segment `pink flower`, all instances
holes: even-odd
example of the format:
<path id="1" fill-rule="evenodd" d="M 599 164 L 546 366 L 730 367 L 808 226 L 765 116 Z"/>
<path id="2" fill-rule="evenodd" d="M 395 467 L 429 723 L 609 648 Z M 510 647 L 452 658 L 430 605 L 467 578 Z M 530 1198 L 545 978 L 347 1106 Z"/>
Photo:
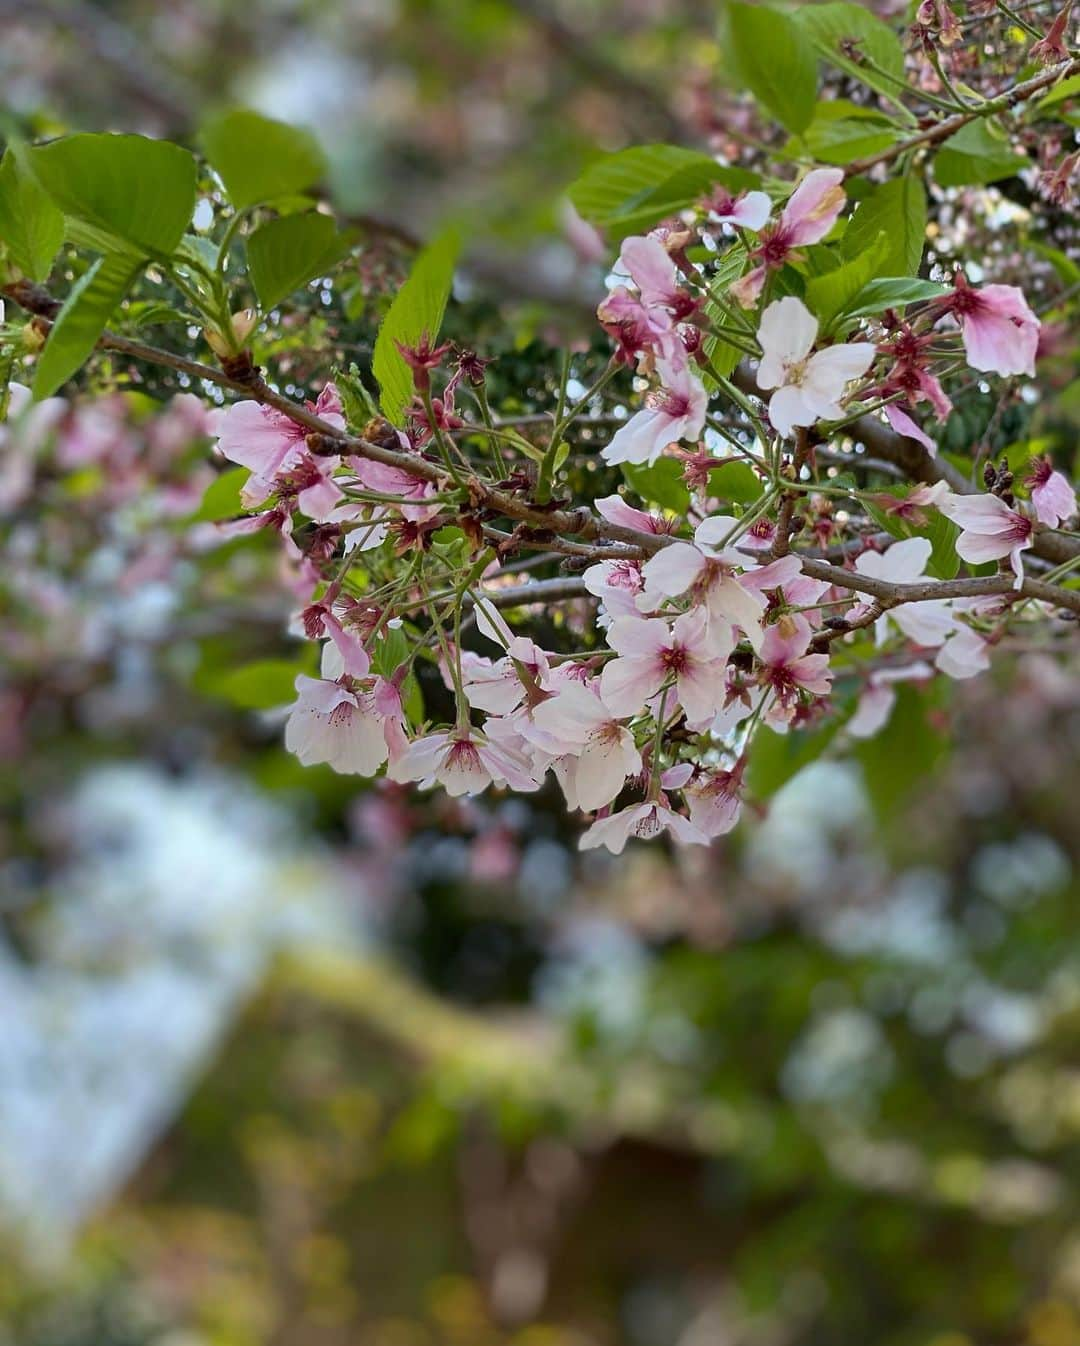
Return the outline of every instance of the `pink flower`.
<path id="1" fill-rule="evenodd" d="M 941 645 L 952 632 L 955 625 L 949 606 L 944 600 L 930 599 L 923 601 L 904 603 L 889 609 L 875 623 L 879 644 L 886 638 L 889 623 L 893 624 L 916 645 L 934 647 Z M 922 578 L 932 552 L 932 544 L 927 538 L 917 537 L 893 543 L 884 553 L 865 551 L 854 561 L 857 573 L 893 583 L 914 583 Z"/>
<path id="2" fill-rule="evenodd" d="M 729 833 L 738 822 L 742 805 L 740 793 L 744 763 L 740 763 L 732 771 L 719 770 L 696 773 L 682 789 L 685 800 L 689 808 L 691 822 L 707 837 L 711 839 Z"/>
<path id="3" fill-rule="evenodd" d="M 851 735 L 858 738 L 870 738 L 882 729 L 888 721 L 894 707 L 897 695 L 894 684 L 902 681 L 927 679 L 933 676 L 933 669 L 924 662 L 920 661 L 900 668 L 887 668 L 872 672 L 862 693 L 854 713 L 847 723 L 846 728 Z"/>
<path id="4" fill-rule="evenodd" d="M 941 499 L 949 493 L 948 484 L 944 480 L 928 485 L 919 486 L 904 496 L 895 496 L 887 492 L 877 493 L 869 497 L 883 512 L 917 526 L 927 523 L 927 516 L 924 511 L 926 507 L 937 507 Z"/>
<path id="5" fill-rule="evenodd" d="M 568 762 L 560 778 L 570 806 L 591 812 L 612 802 L 622 789 L 627 778 L 641 771 L 641 757 L 631 732 L 617 721 L 599 695 L 579 683 L 564 683 L 556 694 L 536 707 L 533 714 L 534 722 L 566 745 Z"/>
<path id="6" fill-rule="evenodd" d="M 725 516 L 715 516 L 702 522 L 695 531 L 695 544 L 677 541 L 663 548 L 643 565 L 644 592 L 637 599 L 637 607 L 644 611 L 657 609 L 665 599 L 691 591 L 695 602 L 704 606 L 711 627 L 720 627 L 712 633 L 717 644 L 729 649 L 735 644 L 729 628 L 736 625 L 743 630 L 757 649 L 762 641 L 761 621 L 765 606 L 758 594 L 748 591 L 735 575 L 734 568 L 748 563 L 734 548 L 716 549 L 737 524 L 737 519 Z"/>
<path id="7" fill-rule="evenodd" d="M 618 493 L 594 500 L 595 507 L 604 519 L 613 524 L 626 528 L 653 534 L 670 534 L 674 524 L 660 516 L 632 507 Z"/>
<path id="8" fill-rule="evenodd" d="M 956 543 L 956 552 L 963 560 L 976 564 L 1008 557 L 1016 578 L 1015 587 L 1019 588 L 1023 580 L 1022 551 L 1032 546 L 1033 524 L 1029 518 L 1008 506 L 997 496 L 986 494 L 963 496 L 951 493 L 938 502 L 940 511 L 963 530 Z"/>
<path id="9" fill-rule="evenodd" d="M 600 599 L 607 615 L 612 617 L 637 615 L 636 597 L 643 590 L 642 565 L 638 560 L 608 560 L 597 563 L 585 571 L 582 578 L 587 591 Z"/>
<path id="10" fill-rule="evenodd" d="M 661 308 L 670 312 L 675 322 L 684 319 L 697 310 L 698 302 L 679 282 L 678 268 L 661 242 L 655 236 L 629 237 L 622 244 L 616 272 L 628 274 L 639 291 L 641 302 L 646 309 Z"/>
<path id="11" fill-rule="evenodd" d="M 506 746 L 497 744 L 470 729 L 434 733 L 412 741 L 397 763 L 392 764 L 388 776 L 397 782 L 418 781 L 424 790 L 439 783 L 450 797 L 479 794 L 494 782 L 521 792 L 534 791 L 539 787 L 526 758 Z"/>
<path id="12" fill-rule="evenodd" d="M 653 840 L 667 829 L 671 832 L 674 840 L 683 844 L 708 844 L 708 837 L 688 820 L 671 809 L 662 795 L 660 800 L 646 801 L 594 822 L 580 839 L 579 849 L 586 850 L 603 846 L 615 854 L 620 854 L 631 837 L 646 840 Z"/>
<path id="13" fill-rule="evenodd" d="M 387 721 L 395 720 L 400 724 L 402 713 L 399 695 L 391 683 L 382 678 L 351 686 L 323 678 L 317 679 L 300 675 L 295 684 L 299 697 L 291 708 L 285 731 L 285 746 L 306 766 L 326 762 L 338 773 L 372 776 L 388 758 Z"/>
<path id="14" fill-rule="evenodd" d="M 653 359 L 664 356 L 676 363 L 685 363 L 685 355 L 675 334 L 671 316 L 663 309 L 649 309 L 623 286 L 617 286 L 597 307 L 597 316 L 604 329 L 617 345 L 615 358 L 622 363 L 632 366 L 640 356 L 647 356 Z"/>
<path id="15" fill-rule="evenodd" d="M 509 641 L 506 657 L 494 662 L 477 655 L 462 651 L 463 690 L 470 706 L 490 714 L 507 715 L 517 708 L 525 698 L 527 689 L 521 673 L 535 681 L 548 671 L 547 655 L 527 637 L 514 637 Z"/>
<path id="16" fill-rule="evenodd" d="M 687 367 L 675 370 L 668 361 L 659 361 L 657 367 L 664 385 L 646 396 L 646 410 L 639 412 L 620 428 L 600 455 L 609 464 L 628 462 L 636 464 L 655 462 L 668 444 L 684 439 L 696 439 L 704 428 L 708 399 L 705 388 Z"/>
<path id="17" fill-rule="evenodd" d="M 762 191 L 751 191 L 734 196 L 721 187 L 717 187 L 702 203 L 702 207 L 706 212 L 711 223 L 726 224 L 759 232 L 768 221 L 771 211 L 770 197 Z"/>
<path id="18" fill-rule="evenodd" d="M 1025 480 L 1039 521 L 1053 528 L 1059 527 L 1076 512 L 1077 504 L 1075 491 L 1068 480 L 1060 471 L 1056 471 L 1048 458 L 1040 456 L 1032 459 L 1029 473 Z"/>
<path id="19" fill-rule="evenodd" d="M 762 649 L 759 656 L 761 665 L 758 675 L 759 683 L 773 691 L 779 714 L 773 718 L 790 719 L 796 710 L 801 692 L 816 696 L 827 694 L 831 688 L 832 674 L 828 667 L 828 654 L 806 654 L 813 631 L 803 614 L 788 614 L 767 629 Z"/>
<path id="20" fill-rule="evenodd" d="M 250 484 L 251 493 L 262 490 L 261 501 L 274 492 L 274 479 L 283 469 L 294 466 L 306 449 L 307 429 L 275 409 L 253 401 L 241 401 L 230 406 L 218 420 L 218 448 L 227 459 L 250 469 L 255 479 Z M 308 403 L 308 408 L 337 429 L 345 430 L 345 422 L 336 388 L 328 382 L 314 404 Z"/>
<path id="21" fill-rule="evenodd" d="M 962 272 L 957 272 L 953 294 L 938 302 L 944 312 L 951 312 L 959 321 L 968 364 L 980 372 L 995 372 L 1002 375 L 1034 375 L 1040 328 L 1039 320 L 1029 307 L 1021 290 L 1012 286 L 992 284 L 976 289 L 970 286 Z"/>
<path id="22" fill-rule="evenodd" d="M 674 678 L 677 696 L 691 724 L 700 723 L 714 714 L 724 689 L 724 669 L 728 650 L 718 650 L 713 633 L 708 633 L 706 613 L 698 608 L 677 617 L 671 627 L 665 619 L 617 618 L 606 633 L 609 646 L 620 656 L 606 664 L 601 675 L 601 696 L 613 714 L 619 717 L 637 714 L 668 680 Z"/>
<path id="23" fill-rule="evenodd" d="M 872 363 L 876 352 L 873 343 L 851 343 L 832 346 L 811 355 L 818 331 L 818 322 L 801 301 L 793 296 L 788 296 L 769 305 L 763 313 L 757 336 L 762 349 L 762 356 L 757 373 L 758 387 L 777 390 L 770 400 L 768 409 L 770 421 L 780 434 L 787 436 L 795 426 L 809 427 L 819 419 L 839 419 L 844 414 L 840 403 L 849 382 L 865 373 Z"/>
<path id="24" fill-rule="evenodd" d="M 884 413 L 891 427 L 899 434 L 913 439 L 924 447 L 932 458 L 937 456 L 937 444 L 910 416 L 894 403 L 888 403 L 884 408 Z"/>
<path id="25" fill-rule="evenodd" d="M 989 668 L 989 642 L 970 626 L 958 626 L 955 633 L 940 650 L 935 659 L 935 665 L 939 671 L 956 680 L 963 680 L 973 677 Z"/>
<path id="26" fill-rule="evenodd" d="M 758 300 L 768 271 L 779 269 L 789 261 L 798 247 L 819 242 L 828 234 L 843 208 L 846 199 L 842 185 L 845 176 L 840 168 L 824 168 L 811 171 L 795 190 L 787 202 L 777 223 L 762 233 L 758 247 L 749 256 L 760 261 L 759 265 L 731 287 L 731 293 L 743 307 L 752 307 Z"/>

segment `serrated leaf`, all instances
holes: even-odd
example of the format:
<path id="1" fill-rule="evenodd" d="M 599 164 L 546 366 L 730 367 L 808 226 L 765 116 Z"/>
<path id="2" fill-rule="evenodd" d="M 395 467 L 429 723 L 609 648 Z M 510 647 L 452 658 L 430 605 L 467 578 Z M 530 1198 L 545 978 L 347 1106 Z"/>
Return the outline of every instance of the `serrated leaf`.
<path id="1" fill-rule="evenodd" d="M 933 166 L 934 177 L 939 186 L 984 185 L 1012 176 L 1032 164 L 1029 158 L 1012 150 L 1007 139 L 998 137 L 984 120 L 970 123 L 943 143 L 935 156 Z"/>
<path id="2" fill-rule="evenodd" d="M 380 387 L 380 403 L 383 413 L 392 423 L 399 424 L 414 392 L 412 372 L 397 348 L 397 343 L 413 347 L 425 334 L 433 345 L 436 341 L 451 288 L 460 243 L 455 232 L 445 232 L 419 254 L 407 280 L 395 298 L 379 330 L 375 345 L 372 368 Z"/>
<path id="3" fill-rule="evenodd" d="M 926 195 L 921 183 L 914 176 L 903 176 L 884 183 L 860 203 L 846 229 L 841 246 L 844 255 L 853 258 L 870 246 L 883 230 L 891 245 L 882 266 L 882 273 L 889 276 L 915 275 L 919 269 L 925 240 L 926 218 Z"/>
<path id="4" fill-rule="evenodd" d="M 73 287 L 57 317 L 38 361 L 32 393 L 37 401 L 50 396 L 78 370 L 92 352 L 112 313 L 121 301 L 142 268 L 143 262 L 126 254 L 108 255 L 97 260 Z"/>
<path id="5" fill-rule="evenodd" d="M 800 26 L 786 14 L 778 10 L 741 3 L 730 3 L 727 9 L 730 52 L 736 72 L 757 101 L 789 131 L 799 133 L 806 129 L 812 120 L 817 93 L 817 61 L 814 45 Z"/>
<path id="6" fill-rule="evenodd" d="M 20 272 L 34 281 L 41 282 L 47 279 L 64 237 L 64 221 L 63 214 L 33 176 L 21 167 L 14 152 L 9 147 L 0 162 L 0 241 L 6 244 L 9 258 Z"/>
<path id="7" fill-rule="evenodd" d="M 201 129 L 200 142 L 208 159 L 221 178 L 232 203 L 238 210 L 301 193 L 320 182 L 327 170 L 326 159 L 316 139 L 310 132 L 267 117 L 249 109 L 237 108 L 213 118 Z"/>
<path id="8" fill-rule="evenodd" d="M 93 247 L 114 254 L 130 249 L 141 256 L 169 257 L 176 249 L 191 219 L 195 203 L 197 171 L 194 156 L 180 146 L 135 135 L 76 134 L 27 150 L 25 159 L 39 184 Z"/>
<path id="9" fill-rule="evenodd" d="M 818 52 L 835 66 L 899 104 L 899 97 L 907 86 L 903 48 L 894 31 L 869 10 L 856 3 L 798 4 L 792 17 L 809 37 Z M 867 57 L 881 70 L 872 69 L 858 59 L 858 54 Z"/>
<path id="10" fill-rule="evenodd" d="M 618 228 L 625 236 L 644 230 L 659 220 L 693 204 L 718 182 L 734 193 L 759 186 L 760 178 L 750 171 L 722 166 L 706 155 L 677 146 L 654 144 L 634 147 L 604 156 L 589 166 L 567 191 L 572 203 L 582 216 L 602 228 Z"/>
<path id="11" fill-rule="evenodd" d="M 809 280 L 806 285 L 805 300 L 808 307 L 817 316 L 823 327 L 828 325 L 865 287 L 868 282 L 880 271 L 890 250 L 889 239 L 883 230 L 868 248 L 835 270 Z"/>
<path id="12" fill-rule="evenodd" d="M 267 311 L 317 276 L 325 274 L 346 254 L 351 243 L 350 236 L 339 234 L 333 218 L 320 213 L 287 216 L 265 223 L 249 237 L 246 244 L 250 276 L 262 310 Z"/>

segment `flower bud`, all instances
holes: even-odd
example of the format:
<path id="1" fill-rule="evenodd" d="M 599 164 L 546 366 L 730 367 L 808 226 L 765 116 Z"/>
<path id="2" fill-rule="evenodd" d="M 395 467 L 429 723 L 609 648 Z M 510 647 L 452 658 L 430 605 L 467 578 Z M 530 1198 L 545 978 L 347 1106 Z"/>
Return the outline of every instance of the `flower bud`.
<path id="1" fill-rule="evenodd" d="M 233 332 L 237 342 L 242 346 L 257 326 L 259 320 L 257 310 L 251 308 L 247 308 L 233 314 L 231 321 Z"/>

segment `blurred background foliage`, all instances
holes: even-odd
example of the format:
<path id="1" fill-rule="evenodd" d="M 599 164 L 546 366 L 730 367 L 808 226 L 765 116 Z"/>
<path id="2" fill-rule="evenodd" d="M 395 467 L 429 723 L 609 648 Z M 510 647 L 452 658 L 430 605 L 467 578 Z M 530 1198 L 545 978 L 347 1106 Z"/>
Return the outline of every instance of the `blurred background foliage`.
<path id="1" fill-rule="evenodd" d="M 298 764 L 281 749 L 279 707 L 300 665 L 284 626 L 292 602 L 270 537 L 213 544 L 207 428 L 158 405 L 176 386 L 105 363 L 93 374 L 111 448 L 89 465 L 47 462 L 2 540 L 5 602 L 0 983 L 0 1189 L 7 1233 L 0 1263 L 0 1341 L 6 1346 L 600 1346 L 1069 1346 L 1080 1341 L 1080 949 L 1078 903 L 1080 700 L 1075 663 L 1017 643 L 987 677 L 952 687 L 948 719 L 903 695 L 890 728 L 845 765 L 825 760 L 802 773 L 785 749 L 755 768 L 772 807 L 706 856 L 637 847 L 619 860 L 579 859 L 558 799 L 420 800 Z M 136 130 L 190 140 L 207 111 L 235 100 L 316 129 L 331 158 L 334 203 L 365 232 L 358 262 L 260 341 L 257 357 L 299 388 L 352 361 L 365 377 L 376 328 L 419 240 L 450 215 L 465 221 L 472 245 L 445 333 L 499 359 L 490 376 L 497 411 L 537 415 L 552 406 L 553 345 L 604 358 L 589 314 L 599 276 L 563 240 L 558 192 L 597 151 L 655 139 L 730 149 L 759 132 L 727 66 L 711 3 L 593 0 L 568 6 L 478 0 L 42 3 L 6 6 L 0 69 L 8 120 L 37 135 L 68 127 Z M 1076 436 L 1075 371 L 1067 354 L 1045 365 L 1053 403 L 964 401 L 949 427 L 957 449 L 984 440 L 995 453 L 1037 432 Z M 966 247 L 1016 269 L 1029 193 L 1019 178 L 934 204 L 944 252 L 950 218 L 963 211 Z M 1073 227 L 1061 211 L 1050 222 L 1064 250 Z M 588 426 L 573 449 L 591 472 Z"/>

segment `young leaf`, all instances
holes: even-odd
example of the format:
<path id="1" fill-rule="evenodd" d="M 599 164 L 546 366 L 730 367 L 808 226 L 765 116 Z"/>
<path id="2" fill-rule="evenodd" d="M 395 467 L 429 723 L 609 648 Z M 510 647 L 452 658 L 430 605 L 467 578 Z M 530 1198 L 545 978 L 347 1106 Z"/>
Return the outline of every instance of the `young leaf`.
<path id="1" fill-rule="evenodd" d="M 656 144 L 631 148 L 601 157 L 567 190 L 571 201 L 582 216 L 602 228 L 618 226 L 623 235 L 643 230 L 666 216 L 691 205 L 719 181 L 732 193 L 759 186 L 760 179 L 752 171 L 723 167 L 706 155 L 672 145 Z"/>
<path id="2" fill-rule="evenodd" d="M 90 229 L 86 241 L 106 253 L 134 252 L 142 256 L 171 256 L 179 243 L 195 209 L 196 165 L 194 157 L 180 146 L 135 135 L 103 134 L 76 134 L 27 150 L 25 158 L 39 183 L 66 216 Z"/>
<path id="3" fill-rule="evenodd" d="M 846 257 L 853 258 L 872 245 L 882 230 L 887 234 L 891 247 L 880 269 L 881 273 L 888 276 L 915 275 L 918 270 L 924 246 L 927 210 L 925 193 L 921 183 L 912 175 L 886 181 L 859 205 L 845 232 L 841 246 Z"/>
<path id="4" fill-rule="evenodd" d="M 732 460 L 709 472 L 708 493 L 721 499 L 746 505 L 754 503 L 761 497 L 763 489 L 761 480 L 747 463 L 737 460 Z"/>
<path id="5" fill-rule="evenodd" d="M 6 245 L 10 259 L 19 271 L 35 282 L 47 280 L 54 259 L 63 242 L 64 232 L 63 215 L 33 177 L 20 166 L 13 151 L 9 147 L 0 163 L 0 240 Z"/>
<path id="6" fill-rule="evenodd" d="M 411 371 L 397 348 L 397 344 L 414 345 L 426 334 L 432 344 L 436 341 L 451 288 L 460 243 L 455 233 L 445 231 L 420 253 L 407 280 L 395 298 L 379 330 L 375 345 L 372 367 L 381 390 L 380 403 L 383 413 L 392 423 L 399 424 L 413 395 L 414 385 Z"/>
<path id="7" fill-rule="evenodd" d="M 200 143 L 208 159 L 223 181 L 232 203 L 238 210 L 305 191 L 323 179 L 327 168 L 325 157 L 315 138 L 308 132 L 247 109 L 233 109 L 211 120 L 201 130 Z"/>
<path id="8" fill-rule="evenodd" d="M 738 74 L 759 103 L 776 117 L 787 130 L 797 134 L 806 129 L 813 117 L 817 91 L 817 64 L 815 50 L 809 38 L 792 18 L 778 10 L 741 3 L 730 3 L 727 11 L 732 55 Z"/>
<path id="9" fill-rule="evenodd" d="M 874 14 L 858 3 L 805 4 L 794 7 L 793 17 L 821 55 L 838 68 L 896 102 L 907 85 L 903 47 L 893 30 Z"/>
<path id="10" fill-rule="evenodd" d="M 871 245 L 848 262 L 827 274 L 810 279 L 807 283 L 805 293 L 806 304 L 819 319 L 823 326 L 828 325 L 862 291 L 865 286 L 881 269 L 890 250 L 889 238 L 882 230 Z"/>
<path id="11" fill-rule="evenodd" d="M 323 275 L 336 264 L 347 251 L 351 241 L 346 235 L 339 235 L 333 218 L 316 212 L 290 216 L 273 220 L 257 229 L 247 240 L 247 254 L 251 279 L 262 309 L 266 312 L 316 276 Z"/>
<path id="12" fill-rule="evenodd" d="M 58 315 L 38 361 L 33 387 L 34 398 L 40 400 L 53 394 L 83 364 L 94 348 L 112 313 L 124 297 L 143 265 L 141 260 L 124 253 L 100 257 L 74 286 Z"/>

